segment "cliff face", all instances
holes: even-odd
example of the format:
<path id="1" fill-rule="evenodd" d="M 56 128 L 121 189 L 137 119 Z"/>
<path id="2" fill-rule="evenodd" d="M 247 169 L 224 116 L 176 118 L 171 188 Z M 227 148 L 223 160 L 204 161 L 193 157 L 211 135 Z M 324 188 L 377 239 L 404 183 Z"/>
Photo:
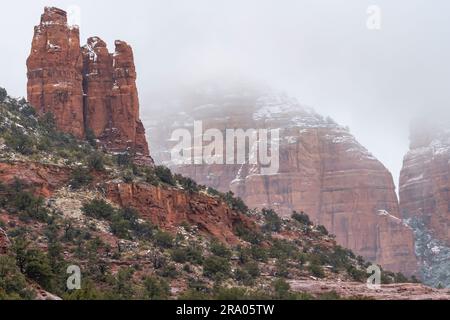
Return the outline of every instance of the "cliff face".
<path id="1" fill-rule="evenodd" d="M 259 95 L 246 94 L 228 94 L 219 98 L 195 98 L 184 111 L 175 116 L 169 115 L 158 123 L 149 123 L 151 135 L 161 144 L 152 146 L 156 159 L 170 166 L 176 171 L 201 183 L 223 191 L 232 190 L 250 206 L 259 208 L 268 207 L 275 209 L 282 215 L 291 215 L 294 210 L 307 212 L 315 223 L 322 224 L 332 233 L 336 235 L 338 243 L 371 260 L 379 263 L 388 269 L 413 274 L 417 268 L 412 230 L 401 222 L 393 178 L 386 168 L 355 140 L 348 130 L 302 106 L 294 99 L 281 95 Z M 170 151 L 175 143 L 170 141 L 172 131 L 181 126 L 191 130 L 193 121 L 203 121 L 203 130 L 214 128 L 224 131 L 231 128 L 280 129 L 280 168 L 277 174 L 263 175 L 260 166 L 247 163 L 243 165 L 185 165 L 171 162 Z"/>
<path id="2" fill-rule="evenodd" d="M 88 38 L 87 44 L 82 49 L 83 62 L 84 68 L 83 72 L 84 80 L 84 90 L 86 94 L 85 103 L 85 108 L 86 124 L 92 131 L 96 137 L 101 136 L 110 125 L 111 121 L 110 117 L 111 111 L 110 101 L 113 82 L 112 58 L 107 48 L 107 44 L 98 37 Z"/>
<path id="3" fill-rule="evenodd" d="M 449 125 L 438 121 L 423 119 L 412 127 L 411 134 L 411 143 L 410 150 L 405 157 L 400 182 L 400 207 L 403 218 L 407 219 L 415 231 L 417 252 L 424 265 L 422 272 L 424 280 L 428 283 L 434 285 L 450 285 L 449 279 L 450 235 L 450 179 L 450 136 Z"/>
<path id="4" fill-rule="evenodd" d="M 246 217 L 232 210 L 219 200 L 199 194 L 192 194 L 181 192 L 177 190 L 170 190 L 142 184 L 118 184 L 112 183 L 107 185 L 107 197 L 112 201 L 123 207 L 133 207 L 139 211 L 143 219 L 150 221 L 154 224 L 166 230 L 176 230 L 175 228 L 186 222 L 199 228 L 202 232 L 215 238 L 225 243 L 236 245 L 240 241 L 233 231 L 236 224 L 244 224 L 250 228 L 252 227 L 252 222 Z"/>
<path id="5" fill-rule="evenodd" d="M 132 151 L 150 162 L 148 146 L 145 136 L 145 131 L 139 117 L 139 102 L 136 84 L 136 74 L 132 49 L 129 45 L 122 41 L 115 41 L 116 53 L 110 54 L 104 41 L 97 37 L 89 38 L 85 46 L 80 48 L 79 31 L 77 27 L 68 27 L 66 12 L 56 8 L 46 8 L 40 23 L 35 29 L 31 53 L 27 61 L 28 73 L 28 99 L 40 114 L 52 112 L 60 131 L 71 133 L 79 138 L 84 138 L 86 134 L 92 132 L 108 150 L 117 152 Z"/>
<path id="6" fill-rule="evenodd" d="M 27 61 L 28 75 L 28 100 L 37 110 L 41 114 L 52 112 L 60 129 L 73 134 L 79 138 L 83 138 L 85 133 L 83 110 L 83 100 L 82 75 L 83 63 L 80 50 L 80 38 L 78 28 L 67 26 L 67 16 L 64 11 L 53 8 L 46 8 L 39 25 L 35 27 L 31 53 Z"/>
<path id="7" fill-rule="evenodd" d="M 140 218 L 150 222 L 163 229 L 176 233 L 178 227 L 184 223 L 188 223 L 197 226 L 200 232 L 228 244 L 238 244 L 239 240 L 234 232 L 234 228 L 237 224 L 244 225 L 250 228 L 256 228 L 255 223 L 242 214 L 232 210 L 221 200 L 201 194 L 192 194 L 176 189 L 170 189 L 152 186 L 144 183 L 127 184 L 114 182 L 107 174 L 101 174 L 96 177 L 94 184 L 103 189 L 107 198 L 121 207 L 132 207 L 140 213 Z M 5 185 L 11 185 L 16 180 L 23 181 L 33 193 L 46 199 L 50 199 L 56 193 L 70 183 L 70 168 L 36 163 L 0 163 L 0 180 Z M 7 249 L 9 241 L 0 227 L 0 254 Z"/>

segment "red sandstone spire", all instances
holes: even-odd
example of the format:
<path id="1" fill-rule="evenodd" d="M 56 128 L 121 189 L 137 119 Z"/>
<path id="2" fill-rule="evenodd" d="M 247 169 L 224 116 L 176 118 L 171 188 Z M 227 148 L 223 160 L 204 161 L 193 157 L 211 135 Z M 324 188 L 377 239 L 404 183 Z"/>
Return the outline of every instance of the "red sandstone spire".
<path id="1" fill-rule="evenodd" d="M 84 138 L 83 94 L 82 83 L 82 62 L 80 48 L 79 30 L 68 26 L 66 12 L 56 8 L 47 8 L 41 18 L 41 24 L 35 27 L 31 53 L 27 61 L 28 73 L 28 83 L 27 87 L 28 99 L 41 115 L 50 112 L 54 114 L 58 126 L 60 130 L 71 133 L 78 138 Z"/>
<path id="2" fill-rule="evenodd" d="M 148 146 L 145 135 L 145 130 L 139 117 L 139 102 L 136 81 L 136 73 L 132 48 L 124 41 L 115 41 L 115 54 L 109 53 L 105 42 L 98 37 L 89 38 L 85 46 L 80 49 L 79 29 L 67 26 L 67 13 L 57 8 L 46 8 L 40 23 L 35 29 L 31 53 L 27 61 L 28 71 L 28 99 L 40 114 L 53 112 L 59 129 L 72 134 L 79 138 L 84 138 L 86 131 L 90 129 L 106 149 L 117 152 L 131 151 L 143 159 L 150 159 Z"/>

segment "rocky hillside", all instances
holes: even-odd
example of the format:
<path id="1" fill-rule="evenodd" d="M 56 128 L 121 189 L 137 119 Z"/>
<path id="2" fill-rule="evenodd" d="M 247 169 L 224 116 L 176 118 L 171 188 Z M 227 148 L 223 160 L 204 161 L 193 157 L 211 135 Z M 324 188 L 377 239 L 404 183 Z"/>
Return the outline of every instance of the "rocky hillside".
<path id="1" fill-rule="evenodd" d="M 335 235 L 339 244 L 354 251 L 367 259 L 381 264 L 392 270 L 412 275 L 417 271 L 413 234 L 412 230 L 401 221 L 398 202 L 392 177 L 388 170 L 355 139 L 347 129 L 335 123 L 332 119 L 323 117 L 310 108 L 304 107 L 293 98 L 264 89 L 248 86 L 228 88 L 220 85 L 212 85 L 201 91 L 190 92 L 173 105 L 167 104 L 159 109 L 171 110 L 169 114 L 145 122 L 150 134 L 154 158 L 176 172 L 192 178 L 198 182 L 225 192 L 231 190 L 253 208 L 272 208 L 285 217 L 290 216 L 293 211 L 306 212 L 315 223 L 323 225 Z M 225 133 L 225 129 L 280 129 L 280 168 L 278 173 L 267 175 L 261 174 L 261 166 L 249 163 L 230 165 L 202 164 L 192 165 L 173 162 L 170 155 L 171 150 L 180 141 L 173 141 L 171 135 L 176 129 L 185 128 L 192 132 L 194 121 L 203 121 L 203 131 L 213 128 Z"/>
<path id="2" fill-rule="evenodd" d="M 425 282 L 434 286 L 450 286 L 450 271 L 449 267 L 450 249 L 449 219 L 450 201 L 449 191 L 450 187 L 449 177 L 450 173 L 450 126 L 447 121 L 431 119 L 424 117 L 413 125 L 411 131 L 411 143 L 410 150 L 405 157 L 400 182 L 400 205 L 403 218 L 407 219 L 408 223 L 414 230 L 415 234 L 417 255 L 422 262 L 421 275 Z"/>
<path id="3" fill-rule="evenodd" d="M 39 119 L 32 107 L 24 100 L 18 101 L 8 97 L 1 90 L 0 114 L 0 298 L 47 299 L 156 299 L 179 298 L 195 299 L 254 298 L 297 299 L 370 297 L 367 291 L 343 291 L 338 295 L 336 287 L 308 289 L 306 284 L 320 280 L 356 288 L 366 280 L 366 261 L 338 245 L 324 227 L 313 225 L 306 214 L 297 213 L 291 217 L 282 219 L 272 210 L 249 210 L 240 199 L 197 184 L 192 180 L 173 174 L 164 167 L 151 167 L 135 164 L 130 153 L 110 154 L 100 150 L 94 140 L 90 143 L 78 140 L 69 134 L 59 132 L 51 113 Z M 66 287 L 66 270 L 69 265 L 80 266 L 82 274 L 82 290 L 69 291 Z M 383 283 L 408 280 L 400 274 L 383 272 Z M 431 291 L 427 293 L 429 298 L 446 298 L 444 291 Z M 416 291 L 423 292 L 429 289 L 415 284 Z"/>

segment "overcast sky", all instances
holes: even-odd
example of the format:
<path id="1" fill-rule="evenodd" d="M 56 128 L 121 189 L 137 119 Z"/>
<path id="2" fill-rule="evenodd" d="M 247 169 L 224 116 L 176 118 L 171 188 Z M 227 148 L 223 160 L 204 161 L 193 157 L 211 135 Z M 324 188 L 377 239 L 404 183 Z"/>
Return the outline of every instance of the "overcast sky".
<path id="1" fill-rule="evenodd" d="M 34 25 L 38 24 L 44 6 L 54 5 L 66 10 L 71 4 L 81 7 L 81 34 L 83 43 L 88 36 L 100 36 L 112 47 L 114 39 L 124 40 L 133 45 L 138 71 L 142 110 L 142 114 L 148 118 L 153 95 L 168 86 L 226 72 L 233 73 L 260 80 L 297 98 L 305 104 L 349 127 L 360 142 L 364 145 L 390 169 L 397 181 L 403 157 L 408 148 L 408 126 L 411 117 L 422 112 L 432 112 L 435 108 L 450 108 L 450 0 L 185 0 L 134 0 L 122 1 L 106 0 L 66 1 L 16 0 L 2 3 L 2 16 L 0 20 L 0 85 L 16 96 L 24 96 L 26 92 L 26 58 L 29 53 Z M 375 31 L 367 29 L 367 10 L 370 5 L 377 5 L 382 10 L 381 30 Z"/>

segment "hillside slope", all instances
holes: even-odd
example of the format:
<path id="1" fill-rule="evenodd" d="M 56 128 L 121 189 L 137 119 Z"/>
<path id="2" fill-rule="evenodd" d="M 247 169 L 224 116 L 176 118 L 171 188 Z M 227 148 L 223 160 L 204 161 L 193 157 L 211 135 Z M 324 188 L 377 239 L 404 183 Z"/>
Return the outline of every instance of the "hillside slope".
<path id="1" fill-rule="evenodd" d="M 0 299 L 47 299 L 154 299 L 184 298 L 188 299 L 223 298 L 311 299 L 318 298 L 365 297 L 370 296 L 366 291 L 337 294 L 334 286 L 319 291 L 298 286 L 322 279 L 338 286 L 346 285 L 358 288 L 357 282 L 364 282 L 367 276 L 365 270 L 368 265 L 363 259 L 337 245 L 333 237 L 322 226 L 314 226 L 306 215 L 297 214 L 291 218 L 282 219 L 272 210 L 252 211 L 230 193 L 223 194 L 213 189 L 197 185 L 194 181 L 173 174 L 163 167 L 147 167 L 134 164 L 131 156 L 126 153 L 111 155 L 98 148 L 94 141 L 84 142 L 57 131 L 51 115 L 37 119 L 33 110 L 24 100 L 18 101 L 3 94 L 0 101 L 0 243 Z M 71 291 L 66 288 L 66 270 L 69 265 L 79 266 L 82 273 L 82 289 Z M 401 275 L 383 271 L 383 283 L 408 280 Z M 428 291 L 429 298 L 447 298 L 444 292 Z M 421 285 L 414 285 L 417 291 L 429 290 Z"/>

